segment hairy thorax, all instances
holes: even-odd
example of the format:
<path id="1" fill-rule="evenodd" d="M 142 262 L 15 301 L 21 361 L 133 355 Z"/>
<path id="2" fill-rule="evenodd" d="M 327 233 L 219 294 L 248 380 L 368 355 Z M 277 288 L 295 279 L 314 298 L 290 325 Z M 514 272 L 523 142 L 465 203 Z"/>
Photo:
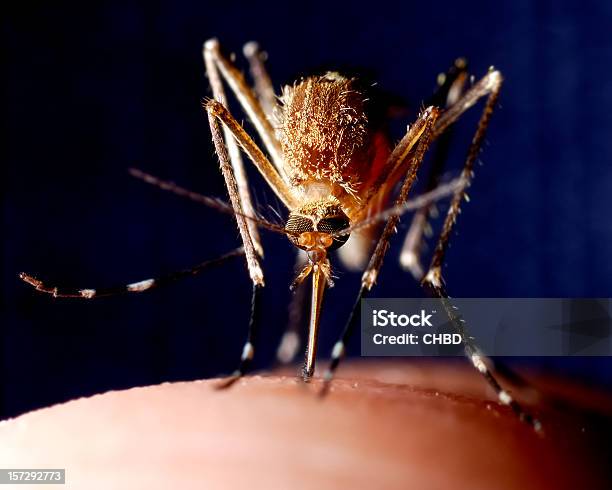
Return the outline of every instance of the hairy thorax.
<path id="1" fill-rule="evenodd" d="M 323 76 L 306 78 L 293 86 L 284 87 L 281 99 L 282 106 L 277 115 L 277 132 L 284 158 L 284 170 L 292 187 L 307 200 L 318 200 L 332 195 L 342 201 L 358 200 L 368 177 L 373 157 L 370 144 L 371 137 L 364 107 L 364 95 L 355 88 L 353 80 L 345 78 L 335 73 L 328 73 Z"/>

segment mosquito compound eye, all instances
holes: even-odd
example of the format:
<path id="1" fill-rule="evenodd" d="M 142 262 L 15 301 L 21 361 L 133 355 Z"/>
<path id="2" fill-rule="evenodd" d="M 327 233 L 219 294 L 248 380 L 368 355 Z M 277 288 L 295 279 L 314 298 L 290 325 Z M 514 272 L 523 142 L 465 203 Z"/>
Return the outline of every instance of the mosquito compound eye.
<path id="1" fill-rule="evenodd" d="M 345 216 L 336 216 L 334 217 L 329 217 L 319 220 L 317 227 L 317 231 L 332 234 L 336 233 L 350 226 L 349 219 Z M 331 250 L 337 249 L 345 243 L 349 239 L 349 234 L 334 238 L 333 244 L 328 248 Z"/>
<path id="2" fill-rule="evenodd" d="M 303 216 L 297 215 L 290 215 L 287 222 L 285 226 L 285 230 L 289 233 L 295 236 L 305 232 L 314 231 L 314 226 L 312 220 Z"/>
<path id="3" fill-rule="evenodd" d="M 349 226 L 349 222 L 348 218 L 342 217 L 330 217 L 319 220 L 317 227 L 317 231 L 323 232 L 331 234 L 343 230 Z"/>

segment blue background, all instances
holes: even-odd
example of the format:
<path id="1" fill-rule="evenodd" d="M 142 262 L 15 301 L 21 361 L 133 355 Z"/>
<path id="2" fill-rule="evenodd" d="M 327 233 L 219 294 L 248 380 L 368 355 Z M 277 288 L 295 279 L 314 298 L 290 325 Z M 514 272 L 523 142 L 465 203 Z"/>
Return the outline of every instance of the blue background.
<path id="1" fill-rule="evenodd" d="M 79 287 L 103 287 L 135 281 L 189 266 L 237 247 L 238 237 L 232 219 L 129 178 L 126 169 L 132 165 L 205 194 L 226 197 L 200 101 L 210 95 L 201 60 L 201 42 L 216 35 L 227 50 L 240 54 L 244 42 L 257 39 L 269 54 L 268 67 L 276 88 L 323 67 L 362 68 L 387 91 L 402 97 L 411 112 L 394 126 L 394 139 L 434 88 L 436 75 L 460 56 L 468 57 L 472 71 L 480 77 L 491 64 L 502 70 L 506 80 L 477 175 L 449 251 L 445 274 L 450 295 L 470 297 L 492 296 L 537 297 L 612 296 L 611 224 L 612 194 L 612 67 L 612 3 L 606 0 L 573 2 L 519 0 L 511 2 L 287 2 L 283 4 L 187 1 L 21 4 L 2 15 L 2 35 L 7 53 L 3 95 L 4 133 L 3 155 L 2 386 L 1 415 L 5 416 L 70 398 L 115 388 L 204 377 L 234 370 L 246 332 L 250 285 L 242 260 L 148 294 L 86 302 L 57 300 L 36 294 L 16 279 L 22 269 L 54 283 Z M 287 319 L 288 285 L 294 276 L 292 247 L 284 238 L 264 233 L 267 282 L 263 303 L 263 327 L 255 367 L 269 367 Z M 337 286 L 327 295 L 321 334 L 321 354 L 327 354 L 344 323 L 361 275 L 341 271 Z M 541 360 L 553 372 L 612 387 L 612 360 L 602 359 Z M 398 266 L 399 236 L 386 259 L 375 296 L 420 296 L 420 288 Z M 474 110 L 458 127 L 449 168 L 459 170 L 478 113 Z M 276 202 L 259 177 L 250 171 L 260 210 Z M 350 349 L 358 353 L 357 337 Z"/>

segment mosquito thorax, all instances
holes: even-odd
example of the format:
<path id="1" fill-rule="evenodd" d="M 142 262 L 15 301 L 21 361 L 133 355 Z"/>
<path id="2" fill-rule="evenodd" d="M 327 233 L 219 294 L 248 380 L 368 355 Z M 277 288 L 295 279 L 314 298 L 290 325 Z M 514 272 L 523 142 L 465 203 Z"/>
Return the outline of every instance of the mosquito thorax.
<path id="1" fill-rule="evenodd" d="M 290 241 L 299 248 L 306 250 L 312 250 L 318 248 L 329 250 L 335 250 L 344 244 L 349 239 L 349 234 L 334 237 L 333 234 L 345 229 L 350 226 L 350 220 L 336 200 L 336 198 L 312 201 L 290 213 L 285 226 Z"/>

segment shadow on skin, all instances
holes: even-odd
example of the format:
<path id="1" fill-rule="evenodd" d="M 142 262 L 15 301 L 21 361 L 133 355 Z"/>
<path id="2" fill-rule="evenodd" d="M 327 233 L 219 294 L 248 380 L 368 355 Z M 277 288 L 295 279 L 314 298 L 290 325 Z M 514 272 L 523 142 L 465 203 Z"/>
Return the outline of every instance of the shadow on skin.
<path id="1" fill-rule="evenodd" d="M 442 488 L 498 489 L 565 488 L 610 488 L 605 444 L 609 444 L 612 399 L 553 380 L 539 382 L 568 402 L 563 410 L 547 407 L 544 402 L 532 407 L 544 424 L 545 435 L 537 435 L 530 427 L 519 422 L 508 408 L 498 404 L 478 375 L 465 364 L 356 362 L 345 366 L 325 399 L 315 396 L 322 384 L 317 378 L 306 386 L 295 377 L 276 374 L 243 378 L 227 390 L 214 389 L 219 380 L 171 383 L 102 394 L 35 411 L 0 423 L 0 460 L 4 468 L 66 468 L 66 488 L 91 489 L 148 488 L 265 489 Z"/>

